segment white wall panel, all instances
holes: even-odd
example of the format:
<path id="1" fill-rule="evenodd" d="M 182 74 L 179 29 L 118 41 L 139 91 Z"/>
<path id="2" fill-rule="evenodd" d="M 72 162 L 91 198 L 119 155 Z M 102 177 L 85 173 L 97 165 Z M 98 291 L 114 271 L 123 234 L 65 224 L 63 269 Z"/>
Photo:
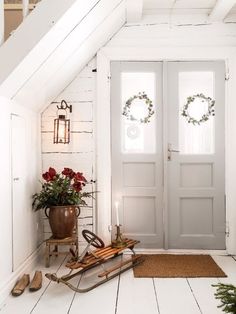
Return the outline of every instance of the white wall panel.
<path id="1" fill-rule="evenodd" d="M 58 171 L 62 171 L 65 166 L 71 168 L 75 171 L 83 172 L 84 176 L 89 180 L 96 179 L 95 172 L 95 146 L 93 114 L 95 101 L 94 96 L 96 87 L 95 84 L 96 73 L 92 71 L 96 66 L 96 60 L 93 59 L 61 93 L 44 111 L 41 118 L 42 152 L 42 159 L 43 173 L 50 167 L 54 167 Z M 70 115 L 71 123 L 71 140 L 70 144 L 53 144 L 53 122 L 57 115 L 57 107 L 63 99 L 74 107 Z M 81 213 L 78 219 L 79 231 L 79 236 L 80 246 L 85 244 L 81 233 L 83 229 L 93 230 L 95 223 L 95 203 L 94 199 L 90 198 L 86 200 L 88 206 L 81 208 Z M 46 218 L 43 218 L 44 240 L 51 236 L 50 227 Z M 86 191 L 91 191 L 95 189 L 94 185 L 90 185 L 85 188 Z"/>

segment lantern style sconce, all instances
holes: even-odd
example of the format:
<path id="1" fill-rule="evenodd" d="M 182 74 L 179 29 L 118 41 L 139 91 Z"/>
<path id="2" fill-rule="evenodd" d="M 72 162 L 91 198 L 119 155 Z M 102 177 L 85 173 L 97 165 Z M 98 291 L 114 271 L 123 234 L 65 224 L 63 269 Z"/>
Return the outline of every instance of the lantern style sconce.
<path id="1" fill-rule="evenodd" d="M 54 118 L 54 136 L 53 143 L 56 144 L 60 143 L 64 144 L 68 144 L 70 141 L 70 119 L 67 119 L 67 109 L 69 109 L 70 114 L 72 111 L 72 105 L 68 105 L 66 101 L 64 100 L 62 100 L 60 105 L 57 105 L 58 112 L 58 116 L 55 120 Z"/>

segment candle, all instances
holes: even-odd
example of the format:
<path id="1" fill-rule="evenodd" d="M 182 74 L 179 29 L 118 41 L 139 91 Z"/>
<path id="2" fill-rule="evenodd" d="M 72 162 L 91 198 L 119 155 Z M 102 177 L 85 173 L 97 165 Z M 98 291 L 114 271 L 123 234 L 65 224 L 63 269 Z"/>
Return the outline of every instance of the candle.
<path id="1" fill-rule="evenodd" d="M 115 206 L 116 220 L 116 225 L 119 226 L 120 225 L 119 222 L 119 205 L 118 201 L 115 202 Z"/>

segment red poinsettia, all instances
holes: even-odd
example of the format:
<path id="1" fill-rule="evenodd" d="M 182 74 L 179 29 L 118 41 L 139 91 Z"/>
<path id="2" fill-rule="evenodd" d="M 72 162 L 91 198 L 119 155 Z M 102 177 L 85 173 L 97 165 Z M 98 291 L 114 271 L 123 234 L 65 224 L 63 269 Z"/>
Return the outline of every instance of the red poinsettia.
<path id="1" fill-rule="evenodd" d="M 91 197 L 93 196 L 93 192 L 84 192 L 82 191 L 85 185 L 90 184 L 95 182 L 91 180 L 89 183 L 84 176 L 82 172 L 76 172 L 70 168 L 66 168 L 59 174 L 54 168 L 50 167 L 42 176 L 45 181 L 42 185 L 42 189 L 40 193 L 36 193 L 33 197 L 33 205 L 36 210 L 43 208 L 47 208 L 51 206 L 64 205 L 86 205 L 84 198 Z"/>
<path id="2" fill-rule="evenodd" d="M 64 171 L 63 169 L 62 174 L 66 176 L 67 177 L 71 178 L 72 179 L 75 175 L 75 173 L 72 169 L 68 168 L 64 168 Z"/>
<path id="3" fill-rule="evenodd" d="M 87 182 L 86 178 L 83 176 L 83 173 L 78 172 L 74 175 L 74 179 L 77 181 Z"/>
<path id="4" fill-rule="evenodd" d="M 51 181 L 55 178 L 56 174 L 56 170 L 54 168 L 50 167 L 48 171 L 43 174 L 42 175 L 43 179 L 47 181 L 47 182 Z"/>

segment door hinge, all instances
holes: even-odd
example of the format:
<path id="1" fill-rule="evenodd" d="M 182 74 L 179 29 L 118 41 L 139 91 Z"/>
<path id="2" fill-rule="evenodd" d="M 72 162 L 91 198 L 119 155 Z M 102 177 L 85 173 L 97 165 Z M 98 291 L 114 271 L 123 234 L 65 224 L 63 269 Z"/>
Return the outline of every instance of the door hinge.
<path id="1" fill-rule="evenodd" d="M 226 237 L 229 237 L 230 235 L 230 233 L 229 222 L 226 222 L 226 226 L 225 231 Z"/>

